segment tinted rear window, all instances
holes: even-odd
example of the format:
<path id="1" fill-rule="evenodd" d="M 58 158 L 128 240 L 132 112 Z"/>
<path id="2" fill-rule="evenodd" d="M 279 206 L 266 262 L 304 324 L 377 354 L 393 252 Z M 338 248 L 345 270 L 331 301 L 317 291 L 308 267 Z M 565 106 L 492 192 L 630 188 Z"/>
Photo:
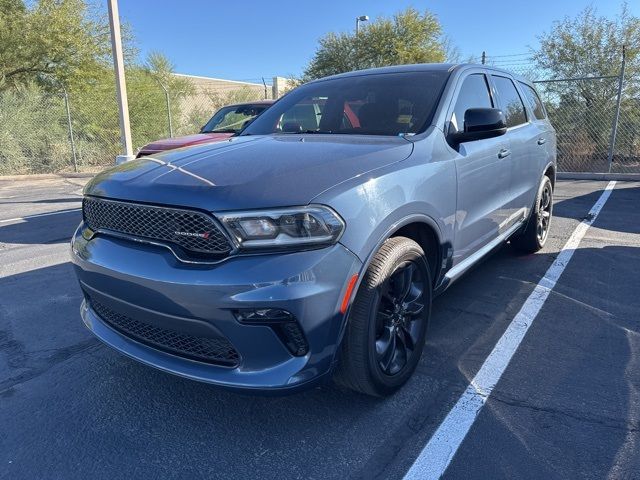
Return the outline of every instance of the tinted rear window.
<path id="1" fill-rule="evenodd" d="M 415 134 L 425 129 L 430 123 L 449 73 L 445 71 L 415 72 L 363 75 L 326 80 L 303 85 L 288 94 L 254 121 L 243 133 L 253 135 L 280 133 L 365 134 L 370 135 L 386 135 Z"/>
<path id="2" fill-rule="evenodd" d="M 507 127 L 511 127 L 526 123 L 527 120 L 524 105 L 511 79 L 504 77 L 496 76 L 492 76 L 494 81 L 499 99 L 500 105 L 505 115 L 506 119 Z"/>
<path id="3" fill-rule="evenodd" d="M 533 111 L 534 115 L 536 119 L 542 119 L 546 118 L 545 110 L 541 101 L 536 91 L 530 86 L 524 83 L 520 82 L 525 95 Z"/>

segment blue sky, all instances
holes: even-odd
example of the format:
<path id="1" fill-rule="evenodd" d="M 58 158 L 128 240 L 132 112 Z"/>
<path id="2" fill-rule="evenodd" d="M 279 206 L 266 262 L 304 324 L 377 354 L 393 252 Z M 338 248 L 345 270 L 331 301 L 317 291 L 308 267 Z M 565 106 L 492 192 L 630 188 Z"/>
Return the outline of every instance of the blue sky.
<path id="1" fill-rule="evenodd" d="M 119 0 L 121 20 L 130 24 L 143 57 L 150 51 L 156 50 L 165 53 L 175 65 L 178 73 L 242 80 L 256 81 L 263 76 L 268 79 L 276 75 L 284 76 L 300 74 L 313 55 L 320 37 L 330 31 L 353 31 L 356 15 L 368 15 L 372 19 L 390 15 L 409 6 L 422 10 L 428 8 L 438 16 L 446 32 L 465 58 L 486 51 L 491 55 L 519 54 L 538 44 L 536 38 L 540 32 L 549 30 L 554 20 L 574 15 L 590 4 L 594 4 L 601 14 L 612 16 L 620 10 L 619 0 L 537 0 L 533 1 L 507 0 L 478 1 L 466 0 L 433 0 L 425 1 L 385 0 L 329 0 L 306 2 L 298 0 L 260 1 L 181 0 L 177 2 L 160 2 L 156 0 Z M 632 13 L 640 16 L 640 0 L 628 3 Z"/>

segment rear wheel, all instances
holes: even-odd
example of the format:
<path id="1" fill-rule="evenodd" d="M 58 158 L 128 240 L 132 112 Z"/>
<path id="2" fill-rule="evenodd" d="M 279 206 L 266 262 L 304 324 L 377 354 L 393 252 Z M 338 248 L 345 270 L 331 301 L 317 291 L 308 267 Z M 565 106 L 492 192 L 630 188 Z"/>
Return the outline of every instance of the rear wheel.
<path id="1" fill-rule="evenodd" d="M 552 215 L 553 205 L 553 189 L 551 181 L 548 176 L 544 176 L 539 187 L 535 205 L 532 209 L 526 226 L 524 230 L 516 236 L 511 239 L 512 246 L 523 253 L 534 253 L 543 248 L 547 240 Z"/>
<path id="2" fill-rule="evenodd" d="M 404 237 L 394 237 L 387 240 L 376 254 L 365 275 L 354 300 L 350 313 L 347 327 L 341 348 L 340 364 L 336 373 L 336 381 L 344 386 L 369 395 L 382 396 L 391 394 L 407 381 L 415 369 L 422 353 L 431 306 L 432 288 L 430 273 L 424 252 L 416 242 Z"/>

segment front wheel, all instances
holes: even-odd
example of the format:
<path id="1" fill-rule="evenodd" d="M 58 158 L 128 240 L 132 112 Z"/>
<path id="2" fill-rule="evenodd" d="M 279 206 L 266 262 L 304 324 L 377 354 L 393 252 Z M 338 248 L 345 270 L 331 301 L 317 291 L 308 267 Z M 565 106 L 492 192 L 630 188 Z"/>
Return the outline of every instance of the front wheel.
<path id="1" fill-rule="evenodd" d="M 544 176 L 540 184 L 536 199 L 536 203 L 532 209 L 528 220 L 524 230 L 511 239 L 512 246 L 523 253 L 534 253 L 543 248 L 548 238 L 549 231 L 553 208 L 553 189 L 550 177 Z"/>
<path id="2" fill-rule="evenodd" d="M 357 293 L 349 315 L 347 329 L 341 346 L 340 359 L 335 381 L 349 388 L 369 395 L 382 396 L 391 394 L 407 381 L 415 369 L 422 353 L 431 306 L 432 286 L 430 273 L 424 252 L 416 242 L 404 237 L 394 237 L 387 240 L 376 254 L 367 271 Z"/>

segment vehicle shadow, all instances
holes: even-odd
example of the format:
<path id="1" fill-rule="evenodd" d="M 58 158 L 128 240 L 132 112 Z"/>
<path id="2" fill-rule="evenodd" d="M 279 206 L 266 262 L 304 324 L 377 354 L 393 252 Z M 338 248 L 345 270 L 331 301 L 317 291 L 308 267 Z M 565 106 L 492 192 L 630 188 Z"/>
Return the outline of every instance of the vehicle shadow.
<path id="1" fill-rule="evenodd" d="M 501 379 L 492 393 L 474 431 L 483 433 L 473 435 L 463 445 L 457 470 L 449 469 L 447 478 L 525 478 L 536 471 L 536 478 L 571 478 L 576 471 L 571 468 L 587 468 L 604 478 L 615 464 L 638 462 L 634 433 L 640 428 L 640 395 L 637 385 L 640 368 L 640 298 L 640 281 L 636 273 L 640 267 L 640 247 L 604 246 L 596 248 L 578 248 Z M 411 380 L 406 387 L 422 398 L 416 410 L 407 412 L 406 421 L 388 435 L 404 445 L 405 461 L 398 461 L 398 453 L 382 445 L 359 472 L 359 478 L 384 478 L 392 464 L 405 471 L 476 374 L 484 361 L 556 256 L 554 252 L 520 256 L 507 246 L 497 252 L 435 300 L 428 338 L 416 381 Z M 415 428 L 423 431 L 422 442 L 415 447 Z M 532 269 L 532 261 L 542 268 Z M 469 465 L 475 473 L 469 477 Z M 637 471 L 628 467 L 619 471 Z"/>
<path id="2" fill-rule="evenodd" d="M 640 225 L 636 222 L 632 222 L 628 220 L 628 212 L 634 212 L 640 204 L 640 187 L 637 182 L 617 182 L 615 189 L 616 205 L 616 209 L 612 208 L 610 204 L 605 204 L 604 208 L 608 210 L 608 214 L 598 217 L 598 228 L 626 233 L 640 233 Z M 582 195 L 574 196 L 554 202 L 554 216 L 558 216 L 568 218 L 586 218 L 585 212 L 589 210 L 602 195 L 604 188 Z"/>
<path id="3" fill-rule="evenodd" d="M 70 241 L 71 237 L 81 220 L 82 214 L 79 210 L 73 209 L 51 215 L 26 217 L 23 221 L 19 221 L 12 223 L 0 224 L 0 243 L 11 244 L 43 244 L 62 243 Z"/>
<path id="4" fill-rule="evenodd" d="M 54 198 L 50 198 L 37 200 L 21 200 L 17 201 L 9 200 L 4 200 L 0 201 L 0 205 L 7 204 L 48 204 L 71 203 L 77 203 L 80 205 L 82 201 L 82 197 L 79 196 L 75 197 Z"/>
<path id="5" fill-rule="evenodd" d="M 157 471 L 164 478 L 184 478 L 184 473 L 201 473 L 208 465 L 244 478 L 253 476 L 258 468 L 287 478 L 284 466 L 303 478 L 386 477 L 390 465 L 414 458 L 421 445 L 416 436 L 425 441 L 458 398 L 556 255 L 539 253 L 526 260 L 506 246 L 436 299 L 425 352 L 415 375 L 403 389 L 388 399 L 369 398 L 328 384 L 295 395 L 274 397 L 238 394 L 157 371 L 125 357 L 93 340 L 82 324 L 78 311 L 81 295 L 69 264 L 62 264 L 0 279 L 0 299 L 5 313 L 0 318 L 0 351 L 12 357 L 2 372 L 3 412 L 28 409 L 34 413 L 21 419 L 4 444 L 14 459 L 41 453 L 44 459 L 53 447 L 45 435 L 27 440 L 21 432 L 29 432 L 43 421 L 70 450 L 66 453 L 76 458 L 89 445 L 102 445 L 94 454 L 105 477 L 117 476 L 120 466 L 146 459 L 149 474 L 168 458 L 187 457 L 194 459 L 194 467 L 185 466 L 169 476 Z M 514 357 L 515 368 L 497 386 L 495 395 L 541 408 L 549 408 L 549 396 L 538 396 L 521 386 L 531 386 L 531 381 L 521 381 L 522 374 L 535 379 L 537 392 L 551 392 L 556 398 L 550 407 L 576 415 L 594 415 L 592 410 L 606 405 L 613 422 L 620 422 L 616 415 L 634 415 L 628 373 L 640 356 L 635 344 L 632 349 L 626 332 L 640 332 L 637 317 L 629 313 L 638 309 L 636 284 L 614 285 L 609 297 L 596 302 L 592 290 L 571 283 L 589 278 L 584 269 L 614 268 L 631 276 L 640 264 L 639 248 L 608 246 L 599 249 L 579 248 L 548 303 L 556 305 L 551 313 L 541 315 L 526 341 L 532 345 Z M 506 430 L 513 455 L 522 456 L 538 445 L 535 436 L 545 435 L 521 417 L 494 411 L 491 401 L 488 408 Z M 612 462 L 626 438 L 625 429 L 609 431 L 606 445 L 598 445 L 598 457 Z M 556 450 L 529 456 L 523 464 L 537 471 L 561 461 Z M 604 337 L 617 353 L 602 362 L 597 347 Z M 603 387 L 600 395 L 590 399 L 594 371 Z M 118 457 L 114 464 L 100 458 L 101 451 Z M 630 309 L 611 313 L 608 302 Z M 32 397 L 17 392 L 36 387 Z M 32 291 L 47 292 L 34 300 Z M 37 383 L 21 387 L 27 379 Z M 547 363 L 538 362 L 542 351 Z M 93 428 L 80 428 L 78 421 Z M 21 311 L 16 305 L 30 305 Z M 20 451 L 29 443 L 29 452 Z M 579 393 L 581 404 L 574 402 Z"/>
<path id="6" fill-rule="evenodd" d="M 10 359 L 2 366 L 0 424 L 8 425 L 0 459 L 31 471 L 21 477 L 74 477 L 117 478 L 135 464 L 149 477 L 308 478 L 389 478 L 405 471 L 469 383 L 557 255 L 557 251 L 524 256 L 505 245 L 435 300 L 424 354 L 416 372 L 405 387 L 387 399 L 371 398 L 328 384 L 295 395 L 276 397 L 232 393 L 148 368 L 94 341 L 79 319 L 80 291 L 69 263 L 0 278 L 0 352 Z M 479 417 L 478 426 L 485 435 L 470 435 L 459 453 L 478 478 L 531 477 L 531 471 L 550 478 L 572 478 L 570 468 L 604 478 L 614 464 L 637 461 L 633 439 L 640 418 L 637 377 L 640 366 L 639 248 L 616 245 L 578 248 Z M 638 225 L 628 225 L 635 194 L 616 188 L 616 202 L 606 204 L 609 214 L 599 216 L 594 227 L 633 233 Z M 579 220 L 602 192 L 558 202 L 555 214 Z M 87 448 L 94 453 L 84 462 L 56 462 L 61 444 L 68 458 L 87 458 Z M 455 473 L 455 461 L 450 476 L 469 477 L 468 471 Z"/>

